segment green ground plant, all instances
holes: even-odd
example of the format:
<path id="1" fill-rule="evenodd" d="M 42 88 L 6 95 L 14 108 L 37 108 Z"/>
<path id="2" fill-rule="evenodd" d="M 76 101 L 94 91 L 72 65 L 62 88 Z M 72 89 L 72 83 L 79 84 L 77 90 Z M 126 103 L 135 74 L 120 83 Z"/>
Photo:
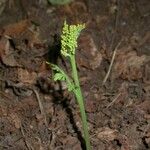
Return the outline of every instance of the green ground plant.
<path id="1" fill-rule="evenodd" d="M 74 0 L 48 0 L 48 2 L 49 2 L 53 5 L 64 5 L 68 4 Z"/>
<path id="2" fill-rule="evenodd" d="M 72 74 L 71 77 L 67 75 L 67 73 L 62 69 L 56 65 L 54 64 L 50 64 L 52 68 L 54 71 L 54 78 L 53 76 L 54 81 L 60 80 L 61 81 L 66 81 L 67 87 L 68 87 L 68 91 L 74 93 L 75 96 L 78 104 L 79 104 L 80 112 L 81 114 L 82 124 L 84 136 L 86 147 L 87 150 L 91 150 L 90 140 L 89 135 L 88 129 L 87 118 L 85 110 L 84 101 L 80 86 L 77 69 L 75 57 L 75 54 L 77 46 L 77 40 L 79 36 L 81 31 L 85 28 L 85 26 L 84 24 L 72 25 L 68 25 L 65 20 L 64 24 L 61 37 L 61 54 L 69 60 L 71 67 Z"/>

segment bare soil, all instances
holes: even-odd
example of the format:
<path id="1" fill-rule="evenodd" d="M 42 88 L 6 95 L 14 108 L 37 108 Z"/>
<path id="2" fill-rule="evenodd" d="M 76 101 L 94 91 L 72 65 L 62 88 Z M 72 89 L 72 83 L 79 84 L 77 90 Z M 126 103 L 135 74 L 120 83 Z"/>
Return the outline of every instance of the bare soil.
<path id="1" fill-rule="evenodd" d="M 59 64 L 70 74 L 70 68 L 69 63 L 59 53 L 61 48 L 60 37 L 64 20 L 71 24 L 85 23 L 86 29 L 82 31 L 81 35 L 78 41 L 79 44 L 76 55 L 79 76 L 83 94 L 85 99 L 86 112 L 88 117 L 88 123 L 92 148 L 94 150 L 150 150 L 150 0 L 76 0 L 68 5 L 62 6 L 55 6 L 48 4 L 46 0 L 1 0 L 0 3 L 0 150 L 85 150 L 84 140 L 82 132 L 82 127 L 79 108 L 73 95 L 67 91 L 65 83 L 58 82 L 54 82 L 52 78 L 53 74 L 51 69 L 46 63 L 46 61 Z"/>

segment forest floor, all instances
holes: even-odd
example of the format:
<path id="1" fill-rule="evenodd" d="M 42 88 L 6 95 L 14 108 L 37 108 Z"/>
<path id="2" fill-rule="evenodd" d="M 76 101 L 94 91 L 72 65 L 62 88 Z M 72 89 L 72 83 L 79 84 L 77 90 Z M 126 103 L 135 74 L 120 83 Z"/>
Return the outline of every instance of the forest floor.
<path id="1" fill-rule="evenodd" d="M 149 0 L 123 0 L 76 0 L 68 5 L 62 6 L 55 6 L 48 4 L 46 0 L 2 0 L 0 3 L 0 150 L 84 150 L 84 142 L 82 134 L 82 126 L 79 108 L 73 95 L 68 92 L 64 83 L 57 83 L 53 81 L 51 68 L 46 63 L 47 61 L 59 64 L 70 73 L 70 67 L 68 61 L 63 58 L 59 55 L 60 47 L 60 37 L 64 20 L 71 24 L 85 23 L 86 27 L 82 32 L 78 40 L 78 47 L 76 51 L 76 58 L 82 91 L 85 99 L 85 103 L 92 150 L 150 150 L 150 4 Z"/>

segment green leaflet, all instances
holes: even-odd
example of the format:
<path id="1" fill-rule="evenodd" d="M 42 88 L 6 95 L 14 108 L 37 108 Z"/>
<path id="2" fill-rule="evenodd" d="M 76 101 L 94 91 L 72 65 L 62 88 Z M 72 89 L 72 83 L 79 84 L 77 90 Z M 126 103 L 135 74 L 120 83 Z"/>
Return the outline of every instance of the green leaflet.
<path id="1" fill-rule="evenodd" d="M 53 76 L 54 81 L 60 80 L 63 81 L 65 80 L 65 76 L 61 73 L 55 73 L 54 78 Z"/>
<path id="2" fill-rule="evenodd" d="M 75 90 L 75 86 L 73 82 L 65 72 L 60 68 L 56 65 L 54 64 L 46 63 L 49 64 L 52 68 L 53 71 L 54 69 L 54 76 L 53 77 L 54 81 L 66 81 L 67 87 L 69 92 L 74 91 Z"/>
<path id="3" fill-rule="evenodd" d="M 74 0 L 47 0 L 53 5 L 64 5 L 69 3 L 73 1 Z"/>

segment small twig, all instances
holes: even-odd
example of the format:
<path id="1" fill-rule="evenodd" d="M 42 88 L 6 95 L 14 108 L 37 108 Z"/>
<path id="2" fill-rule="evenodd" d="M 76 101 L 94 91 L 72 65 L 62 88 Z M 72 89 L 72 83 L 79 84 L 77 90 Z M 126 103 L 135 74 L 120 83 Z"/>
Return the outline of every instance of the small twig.
<path id="1" fill-rule="evenodd" d="M 122 41 L 123 40 L 121 40 L 116 47 L 113 53 L 113 54 L 109 68 L 107 73 L 103 81 L 103 85 L 102 83 L 103 86 L 106 82 L 108 78 L 112 68 L 112 64 L 113 65 L 116 54 L 117 51 L 119 46 L 120 46 L 120 45 Z"/>
<path id="2" fill-rule="evenodd" d="M 41 100 L 39 95 L 36 89 L 33 88 L 33 92 L 34 92 L 38 101 L 39 106 L 41 113 L 41 114 L 44 118 L 44 122 L 47 127 L 48 125 L 48 124 L 45 113 Z"/>
<path id="3" fill-rule="evenodd" d="M 34 150 L 34 148 L 30 145 L 26 139 L 26 138 L 23 127 L 22 128 L 22 124 L 20 128 L 20 129 L 24 139 L 25 144 L 28 150 Z"/>
<path id="4" fill-rule="evenodd" d="M 112 50 L 113 45 L 116 37 L 117 27 L 118 27 L 119 17 L 120 13 L 119 12 L 120 4 L 120 0 L 117 0 L 118 6 L 118 10 L 117 8 L 115 19 L 114 32 L 112 37 L 110 46 L 109 50 Z"/>
<path id="5" fill-rule="evenodd" d="M 120 92 L 113 100 L 107 107 L 108 108 L 115 103 L 116 99 L 117 100 L 121 94 Z"/>
<path id="6" fill-rule="evenodd" d="M 119 14 L 120 16 L 119 12 L 120 4 L 120 0 L 117 0 L 118 6 L 118 8 L 116 12 L 115 20 L 114 33 L 112 37 L 111 42 L 109 49 L 111 52 L 112 50 L 112 49 L 115 39 L 118 25 L 119 19 Z M 121 42 L 116 46 L 116 47 L 113 54 L 110 66 L 109 67 L 108 71 L 103 81 L 103 85 L 102 83 L 103 86 L 107 80 L 111 70 L 114 60 L 116 53 L 117 50 Z"/>

